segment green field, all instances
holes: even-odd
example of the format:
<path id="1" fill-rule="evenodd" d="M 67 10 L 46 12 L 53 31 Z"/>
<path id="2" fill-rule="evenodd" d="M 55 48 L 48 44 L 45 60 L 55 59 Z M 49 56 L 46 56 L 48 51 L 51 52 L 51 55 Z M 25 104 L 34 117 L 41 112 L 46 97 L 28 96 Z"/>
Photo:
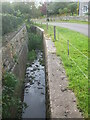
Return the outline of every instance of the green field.
<path id="1" fill-rule="evenodd" d="M 69 81 L 69 85 L 68 88 L 72 90 L 75 94 L 77 98 L 77 105 L 80 111 L 82 111 L 84 117 L 88 117 L 88 77 L 87 79 L 88 75 L 88 37 L 77 32 L 69 30 L 69 29 L 58 27 L 56 27 L 56 41 L 54 42 L 56 47 L 57 52 L 57 56 L 61 56 L 60 57 L 63 63 L 64 67 L 66 71 L 66 75 L 67 75 Z M 43 28 L 44 28 L 46 34 L 48 34 L 48 36 L 52 38 L 53 42 L 54 41 L 53 28 L 53 26 L 49 26 L 47 31 L 46 26 L 47 25 L 38 25 Z M 68 54 L 68 47 L 67 40 L 69 40 L 69 57 Z"/>

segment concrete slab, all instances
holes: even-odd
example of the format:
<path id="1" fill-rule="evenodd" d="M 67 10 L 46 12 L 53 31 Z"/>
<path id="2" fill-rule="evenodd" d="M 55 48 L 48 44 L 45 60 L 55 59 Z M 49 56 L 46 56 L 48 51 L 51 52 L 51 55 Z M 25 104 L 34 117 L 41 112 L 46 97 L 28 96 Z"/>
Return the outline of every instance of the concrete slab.
<path id="1" fill-rule="evenodd" d="M 48 39 L 48 38 L 44 36 L 45 55 L 46 61 L 46 74 L 47 72 L 46 78 L 48 85 L 50 107 L 50 112 L 51 110 L 50 117 L 53 118 L 83 118 L 81 114 L 77 108 L 76 102 L 76 98 L 74 94 L 71 90 L 68 89 L 68 80 L 66 76 L 65 70 L 63 66 L 62 61 L 61 62 L 60 57 L 57 57 L 56 53 L 56 49 L 54 45 L 54 44 L 51 39 Z"/>

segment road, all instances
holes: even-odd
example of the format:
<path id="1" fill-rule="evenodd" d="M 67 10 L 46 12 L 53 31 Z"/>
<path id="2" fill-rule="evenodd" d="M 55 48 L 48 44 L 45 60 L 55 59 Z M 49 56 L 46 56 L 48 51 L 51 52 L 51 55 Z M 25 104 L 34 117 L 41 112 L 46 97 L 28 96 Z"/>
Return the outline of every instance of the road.
<path id="1" fill-rule="evenodd" d="M 88 36 L 88 24 L 84 24 L 72 23 L 63 23 L 53 22 L 49 22 L 49 25 L 53 25 L 62 27 L 70 29 L 81 33 L 87 36 Z"/>

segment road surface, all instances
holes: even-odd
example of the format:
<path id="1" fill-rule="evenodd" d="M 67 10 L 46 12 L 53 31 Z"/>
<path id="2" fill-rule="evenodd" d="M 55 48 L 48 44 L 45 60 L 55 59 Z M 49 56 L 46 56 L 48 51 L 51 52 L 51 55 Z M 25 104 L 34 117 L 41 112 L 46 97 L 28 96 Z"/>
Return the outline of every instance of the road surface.
<path id="1" fill-rule="evenodd" d="M 84 24 L 72 23 L 63 23 L 53 22 L 49 22 L 49 26 L 50 25 L 58 26 L 70 29 L 81 33 L 87 36 L 88 36 L 88 24 Z"/>

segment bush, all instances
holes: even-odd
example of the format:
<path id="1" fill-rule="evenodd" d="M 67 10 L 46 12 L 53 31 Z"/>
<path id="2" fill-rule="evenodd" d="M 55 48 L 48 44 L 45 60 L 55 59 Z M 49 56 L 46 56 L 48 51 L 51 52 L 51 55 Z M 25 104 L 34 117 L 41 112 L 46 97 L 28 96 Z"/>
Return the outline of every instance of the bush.
<path id="1" fill-rule="evenodd" d="M 33 50 L 29 52 L 28 55 L 28 60 L 32 61 L 31 62 L 35 60 L 36 58 L 36 54 L 35 50 Z"/>
<path id="2" fill-rule="evenodd" d="M 7 33 L 11 32 L 17 28 L 17 27 L 23 23 L 23 22 L 22 18 L 18 17 L 8 14 L 3 14 L 2 17 L 2 35 L 6 34 Z"/>
<path id="3" fill-rule="evenodd" d="M 18 84 L 18 80 L 17 79 L 14 75 L 14 74 L 7 72 L 3 75 L 3 83 L 2 98 L 2 117 L 5 118 L 11 118 L 12 116 L 13 109 L 14 110 L 18 111 L 16 112 L 19 113 L 20 109 L 21 107 L 22 109 L 22 103 L 19 97 L 16 97 L 15 92 L 16 85 Z M 16 117 L 19 117 L 17 114 Z"/>
<path id="4" fill-rule="evenodd" d="M 33 33 L 28 33 L 29 37 L 28 45 L 29 51 L 35 50 L 38 49 L 42 49 L 42 38 L 40 37 L 41 36 Z"/>

